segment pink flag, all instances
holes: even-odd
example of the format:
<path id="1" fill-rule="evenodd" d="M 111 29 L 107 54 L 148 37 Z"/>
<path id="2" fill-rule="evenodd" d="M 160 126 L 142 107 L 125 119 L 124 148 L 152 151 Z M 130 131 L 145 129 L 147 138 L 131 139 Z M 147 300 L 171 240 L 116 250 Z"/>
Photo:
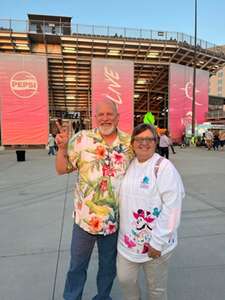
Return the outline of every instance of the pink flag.
<path id="1" fill-rule="evenodd" d="M 182 135 L 187 125 L 192 124 L 192 111 L 193 89 L 193 68 L 177 64 L 170 64 L 169 89 L 169 127 L 170 133 L 174 141 L 180 141 Z M 196 72 L 195 113 L 195 121 L 198 125 L 205 121 L 205 114 L 208 110 L 208 88 L 209 72 L 203 70 L 197 69 Z"/>
<path id="2" fill-rule="evenodd" d="M 93 59 L 92 62 L 92 127 L 96 127 L 95 116 L 95 112 L 96 104 L 102 100 L 107 99 L 111 100 L 117 104 L 119 114 L 120 114 L 119 128 L 126 132 L 131 133 L 133 128 L 133 92 L 134 70 L 133 62 L 129 61 L 109 59 Z"/>
<path id="3" fill-rule="evenodd" d="M 48 88 L 47 65 L 46 57 L 37 55 L 1 54 L 0 57 L 0 89 L 1 113 L 2 145 L 19 145 L 28 144 L 32 145 L 43 144 L 47 144 L 48 138 Z"/>

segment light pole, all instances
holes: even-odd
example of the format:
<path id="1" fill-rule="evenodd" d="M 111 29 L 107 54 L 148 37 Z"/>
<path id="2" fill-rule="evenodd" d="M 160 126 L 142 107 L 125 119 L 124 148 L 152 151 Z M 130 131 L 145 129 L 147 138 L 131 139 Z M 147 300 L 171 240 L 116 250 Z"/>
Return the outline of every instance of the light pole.
<path id="1" fill-rule="evenodd" d="M 196 64 L 197 40 L 197 0 L 195 0 L 195 10 L 194 31 L 194 52 L 193 69 L 193 84 L 192 101 L 192 137 L 196 136 L 195 135 L 195 117 L 196 113 L 195 109 L 196 91 L 195 93 L 196 87 Z"/>

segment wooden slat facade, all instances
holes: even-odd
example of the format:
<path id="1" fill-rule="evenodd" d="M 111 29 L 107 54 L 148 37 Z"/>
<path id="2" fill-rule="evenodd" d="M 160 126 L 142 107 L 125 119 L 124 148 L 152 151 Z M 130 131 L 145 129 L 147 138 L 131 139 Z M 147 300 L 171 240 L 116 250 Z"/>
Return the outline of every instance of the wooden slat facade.
<path id="1" fill-rule="evenodd" d="M 160 111 L 167 105 L 168 97 L 168 75 L 170 63 L 176 63 L 188 66 L 193 66 L 194 52 L 194 47 L 190 44 L 186 42 L 182 42 L 169 38 L 164 40 L 144 38 L 132 38 L 120 36 L 73 33 L 69 35 L 29 32 L 16 32 L 9 30 L 0 27 L 0 52 L 16 54 L 37 54 L 46 55 L 48 60 L 49 102 L 49 109 L 51 117 L 55 117 L 62 112 L 80 112 L 83 117 L 87 118 L 90 112 L 91 94 L 91 64 L 92 58 L 104 58 L 130 60 L 134 62 L 134 107 L 135 115 L 141 115 L 149 110 L 155 113 L 158 119 Z M 225 64 L 225 54 L 208 49 L 197 47 L 197 67 L 204 70 L 208 70 L 212 74 Z"/>

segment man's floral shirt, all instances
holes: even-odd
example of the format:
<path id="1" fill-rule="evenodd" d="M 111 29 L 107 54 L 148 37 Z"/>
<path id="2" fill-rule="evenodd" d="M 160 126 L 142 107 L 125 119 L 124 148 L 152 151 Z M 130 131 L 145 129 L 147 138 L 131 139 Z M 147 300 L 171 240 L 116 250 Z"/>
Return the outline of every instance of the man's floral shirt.
<path id="1" fill-rule="evenodd" d="M 127 134 L 118 130 L 117 138 L 110 146 L 104 141 L 97 128 L 92 130 L 84 130 L 73 136 L 70 140 L 68 147 L 69 160 L 78 171 L 78 180 L 75 186 L 75 193 L 74 210 L 75 222 L 86 231 L 92 234 L 101 234 L 105 235 L 110 234 L 116 231 L 118 227 L 118 194 L 121 180 L 124 175 L 129 164 L 133 156 L 132 150 L 130 146 L 130 136 Z"/>

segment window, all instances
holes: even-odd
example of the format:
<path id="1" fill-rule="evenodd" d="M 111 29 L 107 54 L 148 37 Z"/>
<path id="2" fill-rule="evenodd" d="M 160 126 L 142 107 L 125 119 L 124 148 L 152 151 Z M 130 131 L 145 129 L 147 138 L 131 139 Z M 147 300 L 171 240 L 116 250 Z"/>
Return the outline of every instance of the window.
<path id="1" fill-rule="evenodd" d="M 218 81 L 218 87 L 221 86 L 222 86 L 223 81 L 224 80 L 220 79 Z"/>

